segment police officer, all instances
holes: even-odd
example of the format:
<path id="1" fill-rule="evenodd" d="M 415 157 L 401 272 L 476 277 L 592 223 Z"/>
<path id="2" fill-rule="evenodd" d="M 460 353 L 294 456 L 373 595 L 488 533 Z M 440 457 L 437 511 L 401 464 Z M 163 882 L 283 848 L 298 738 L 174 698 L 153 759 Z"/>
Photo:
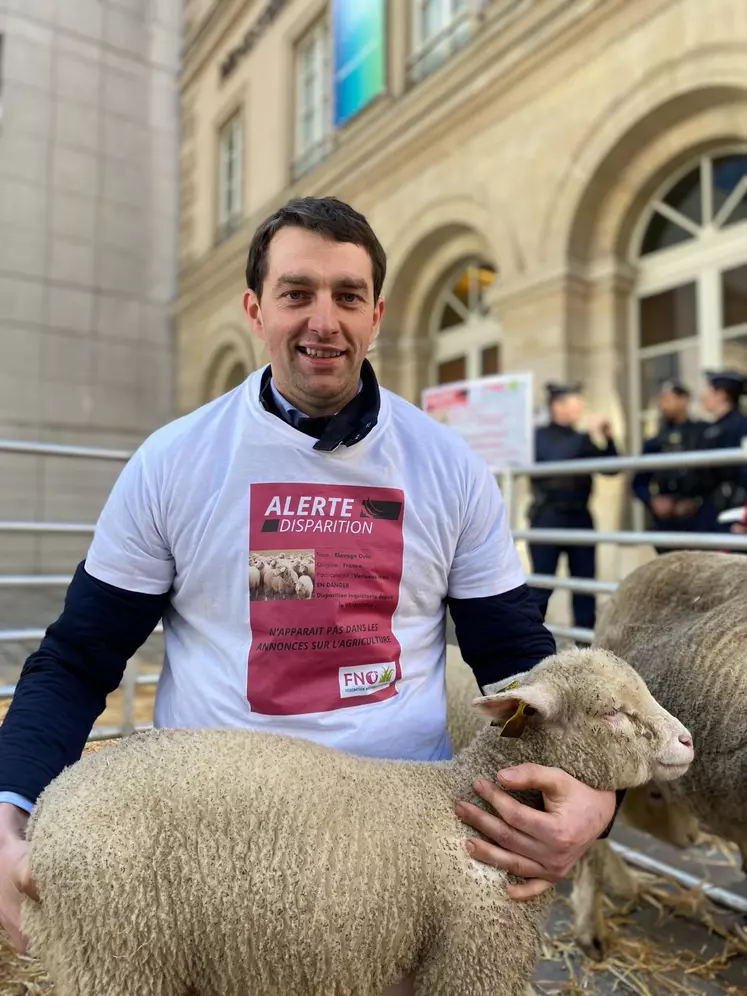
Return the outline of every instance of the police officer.
<path id="1" fill-rule="evenodd" d="M 632 490 L 650 513 L 650 527 L 656 531 L 697 532 L 703 530 L 704 474 L 693 468 L 665 468 L 654 471 L 640 471 L 633 477 Z M 644 442 L 642 454 L 671 453 L 704 449 L 704 432 L 708 423 L 689 418 L 690 391 L 679 381 L 670 380 L 661 384 L 656 402 L 662 419 L 658 434 Z M 657 553 L 664 553 L 668 548 L 657 548 Z"/>
<path id="2" fill-rule="evenodd" d="M 707 384 L 701 395 L 701 404 L 704 410 L 713 417 L 713 422 L 704 429 L 704 448 L 716 449 L 739 448 L 747 434 L 747 418 L 740 410 L 740 398 L 745 392 L 747 377 L 739 371 L 728 369 L 719 371 L 705 371 Z M 704 531 L 728 532 L 731 526 L 717 522 L 719 513 L 747 502 L 747 462 L 734 465 L 710 468 L 707 477 L 707 492 L 704 504 Z"/>
<path id="3" fill-rule="evenodd" d="M 549 424 L 535 431 L 535 458 L 537 462 L 573 460 L 617 455 L 609 421 L 605 418 L 597 419 L 593 431 L 607 439 L 603 449 L 593 442 L 590 434 L 577 431 L 575 427 L 585 410 L 581 384 L 560 385 L 549 382 L 546 387 L 550 417 Z M 588 505 L 592 489 L 592 479 L 589 474 L 533 478 L 532 485 L 532 503 L 528 514 L 532 528 L 571 529 L 593 529 L 593 521 Z M 534 574 L 555 575 L 560 554 L 566 553 L 570 574 L 575 577 L 594 578 L 596 566 L 595 546 L 579 546 L 559 544 L 530 544 L 529 548 Z M 575 626 L 594 629 L 596 611 L 595 596 L 573 592 L 572 599 Z M 544 618 L 551 594 L 551 590 L 533 588 L 534 594 Z"/>

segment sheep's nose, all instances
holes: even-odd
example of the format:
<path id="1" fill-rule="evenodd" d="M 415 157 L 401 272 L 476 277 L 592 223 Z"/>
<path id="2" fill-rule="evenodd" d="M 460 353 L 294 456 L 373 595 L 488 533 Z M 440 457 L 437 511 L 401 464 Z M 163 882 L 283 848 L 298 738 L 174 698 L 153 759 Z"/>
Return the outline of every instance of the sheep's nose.
<path id="1" fill-rule="evenodd" d="M 693 749 L 693 741 L 691 735 L 686 732 L 681 734 L 680 734 L 678 739 L 681 744 L 688 748 Z"/>

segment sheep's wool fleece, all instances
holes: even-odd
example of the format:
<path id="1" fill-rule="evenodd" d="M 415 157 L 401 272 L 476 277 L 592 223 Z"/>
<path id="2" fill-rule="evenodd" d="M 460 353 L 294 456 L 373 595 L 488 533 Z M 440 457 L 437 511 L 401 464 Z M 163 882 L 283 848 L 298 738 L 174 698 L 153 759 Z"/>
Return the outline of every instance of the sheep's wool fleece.
<path id="1" fill-rule="evenodd" d="M 467 598 L 496 595 L 525 583 L 525 576 L 512 541 L 501 495 L 490 469 L 455 432 L 383 388 L 378 423 L 360 442 L 328 452 L 313 450 L 315 440 L 264 409 L 259 402 L 260 369 L 233 391 L 156 431 L 138 449 L 121 474 L 100 517 L 85 566 L 89 574 L 118 587 L 154 594 L 171 590 L 171 603 L 164 617 L 165 659 L 155 704 L 156 727 L 225 726 L 251 728 L 298 736 L 368 756 L 426 760 L 447 758 L 452 754 L 445 726 L 443 615 L 446 595 Z"/>
<path id="2" fill-rule="evenodd" d="M 688 805 L 713 832 L 735 841 L 747 851 L 747 703 L 747 556 L 704 551 L 668 553 L 635 570 L 625 578 L 600 615 L 594 643 L 626 659 L 638 671 L 657 700 L 686 725 L 693 737 L 696 756 L 686 775 L 670 784 L 669 791 Z"/>
<path id="3" fill-rule="evenodd" d="M 499 758 L 491 755 L 460 773 L 457 761 L 428 764 L 356 757 L 296 738 L 246 731 L 210 729 L 202 731 L 164 730 L 139 733 L 87 756 L 64 772 L 43 791 L 29 824 L 32 872 L 42 903 L 24 903 L 23 928 L 62 996 L 186 996 L 187 992 L 204 996 L 377 996 L 418 964 L 424 969 L 421 996 L 522 995 L 535 963 L 550 896 L 519 904 L 501 894 L 506 873 L 471 860 L 463 844 L 470 831 L 453 813 L 457 797 L 478 801 L 469 788 L 476 769 L 488 777 Z M 426 969 L 431 960 L 448 964 L 450 979 L 440 970 L 436 979 Z M 509 752 L 522 749 L 521 741 L 501 742 Z M 497 969 L 507 989 L 494 988 Z"/>

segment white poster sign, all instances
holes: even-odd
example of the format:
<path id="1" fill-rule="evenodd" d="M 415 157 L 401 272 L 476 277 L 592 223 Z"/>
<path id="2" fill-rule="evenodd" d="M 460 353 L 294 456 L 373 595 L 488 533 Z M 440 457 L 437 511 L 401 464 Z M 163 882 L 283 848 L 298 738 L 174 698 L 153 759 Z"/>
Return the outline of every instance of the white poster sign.
<path id="1" fill-rule="evenodd" d="M 422 409 L 461 435 L 469 445 L 485 459 L 493 472 L 498 473 L 505 469 L 525 466 L 534 462 L 534 443 L 533 376 L 530 372 L 485 377 L 426 388 L 422 395 Z"/>

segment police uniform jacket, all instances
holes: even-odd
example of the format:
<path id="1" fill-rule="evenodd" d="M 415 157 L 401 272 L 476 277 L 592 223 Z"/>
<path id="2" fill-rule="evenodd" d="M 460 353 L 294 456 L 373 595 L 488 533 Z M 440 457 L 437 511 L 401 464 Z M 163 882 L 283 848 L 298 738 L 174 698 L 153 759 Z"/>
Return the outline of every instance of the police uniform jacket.
<path id="1" fill-rule="evenodd" d="M 706 497 L 718 512 L 740 505 L 747 500 L 747 464 L 737 464 L 729 466 L 715 467 L 710 470 L 707 479 L 708 485 Z M 742 444 L 742 439 L 747 436 L 747 418 L 737 409 L 733 409 L 712 424 L 708 425 L 704 431 L 704 449 L 718 449 L 739 448 Z"/>
<path id="2" fill-rule="evenodd" d="M 636 495 L 644 504 L 648 503 L 653 495 L 674 495 L 680 498 L 696 499 L 703 496 L 704 484 L 704 474 L 696 468 L 663 468 L 652 472 L 640 472 L 635 475 L 632 486 Z M 701 450 L 704 446 L 704 434 L 708 423 L 687 418 L 682 424 L 663 420 L 659 433 L 644 442 L 642 454 L 671 453 Z"/>
<path id="3" fill-rule="evenodd" d="M 588 433 L 582 433 L 571 427 L 552 422 L 548 425 L 538 428 L 535 433 L 535 462 L 551 462 L 617 456 L 617 450 L 614 442 L 611 438 L 604 449 L 597 447 Z M 586 508 L 592 491 L 592 475 L 557 475 L 557 476 L 537 478 L 532 481 L 532 499 L 531 515 L 549 507 L 561 512 L 576 512 Z"/>

